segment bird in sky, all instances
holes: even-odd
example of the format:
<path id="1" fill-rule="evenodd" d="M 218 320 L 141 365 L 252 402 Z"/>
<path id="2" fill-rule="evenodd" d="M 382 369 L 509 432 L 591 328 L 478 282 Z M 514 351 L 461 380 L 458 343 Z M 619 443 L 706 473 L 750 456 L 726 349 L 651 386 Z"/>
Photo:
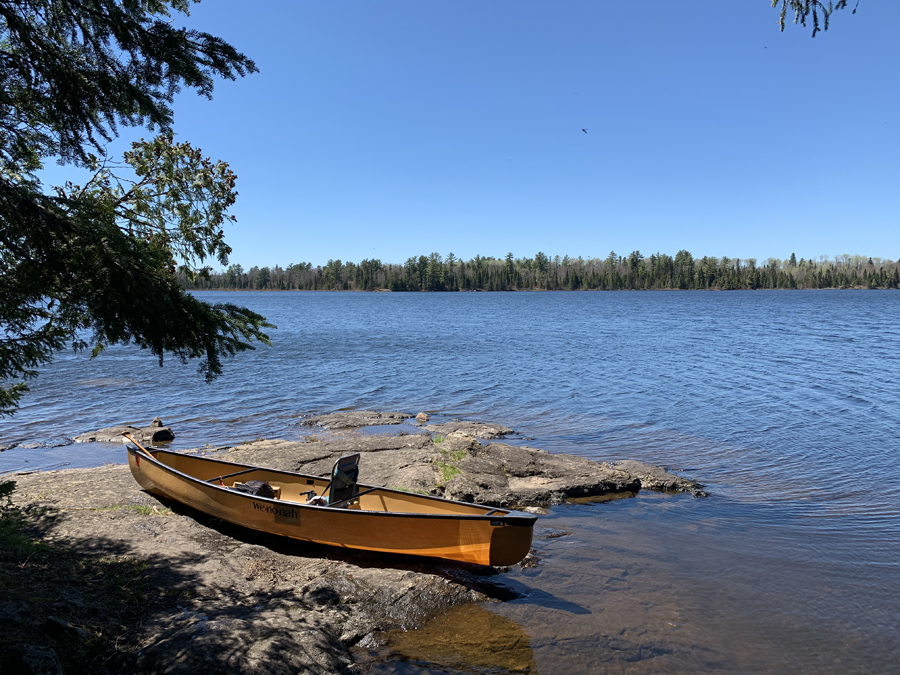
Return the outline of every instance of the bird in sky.
<path id="1" fill-rule="evenodd" d="M 586 134 L 588 133 L 587 129 L 583 128 L 582 127 L 582 131 Z"/>

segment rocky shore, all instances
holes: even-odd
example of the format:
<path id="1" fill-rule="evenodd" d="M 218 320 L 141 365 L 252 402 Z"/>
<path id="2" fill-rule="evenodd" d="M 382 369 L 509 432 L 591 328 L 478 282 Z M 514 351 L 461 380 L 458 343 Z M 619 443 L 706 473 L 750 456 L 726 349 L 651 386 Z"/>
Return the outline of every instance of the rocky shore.
<path id="1" fill-rule="evenodd" d="M 516 598 L 500 569 L 324 547 L 253 532 L 199 514 L 178 504 L 164 503 L 141 491 L 125 465 L 11 476 L 18 485 L 2 518 L 5 548 L 0 554 L 0 673 L 352 673 L 365 671 L 357 655 L 381 646 L 387 631 L 414 629 L 457 606 Z M 700 485 L 656 467 L 632 461 L 605 463 L 492 440 L 513 433 L 501 425 L 453 422 L 385 435 L 360 434 L 361 427 L 407 423 L 408 414 L 358 411 L 305 419 L 307 425 L 323 431 L 302 441 L 263 440 L 223 449 L 201 449 L 225 460 L 317 474 L 327 474 L 337 456 L 360 451 L 361 481 L 498 506 L 525 508 L 537 512 L 573 500 L 589 500 L 653 489 L 704 494 Z"/>

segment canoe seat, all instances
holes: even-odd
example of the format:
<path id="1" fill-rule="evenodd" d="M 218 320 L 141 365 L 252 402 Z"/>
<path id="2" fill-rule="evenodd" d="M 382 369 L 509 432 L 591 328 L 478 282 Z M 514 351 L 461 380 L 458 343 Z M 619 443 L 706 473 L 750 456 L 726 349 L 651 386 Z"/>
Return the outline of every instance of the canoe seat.
<path id="1" fill-rule="evenodd" d="M 332 470 L 329 484 L 324 492 L 328 494 L 328 505 L 333 505 L 346 507 L 346 502 L 352 498 L 356 492 L 356 487 L 359 471 L 358 466 L 360 455 L 357 453 L 339 458 L 335 463 Z"/>

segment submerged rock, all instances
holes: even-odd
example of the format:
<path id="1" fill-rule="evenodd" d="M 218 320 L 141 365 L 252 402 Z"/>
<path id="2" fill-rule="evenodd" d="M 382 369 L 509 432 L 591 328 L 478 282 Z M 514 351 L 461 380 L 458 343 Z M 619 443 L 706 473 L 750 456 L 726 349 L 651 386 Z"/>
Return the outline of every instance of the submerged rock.
<path id="1" fill-rule="evenodd" d="M 307 418 L 300 423 L 304 426 L 319 426 L 326 429 L 343 429 L 360 428 L 369 426 L 390 425 L 399 424 L 408 419 L 413 418 L 410 414 L 402 412 L 382 412 L 363 410 L 324 414 Z"/>
<path id="2" fill-rule="evenodd" d="M 704 497 L 709 495 L 701 485 L 693 481 L 674 474 L 666 470 L 662 467 L 648 464 L 634 460 L 623 460 L 608 465 L 615 469 L 625 471 L 637 477 L 640 481 L 643 488 L 666 492 L 687 492 L 698 497 Z"/>

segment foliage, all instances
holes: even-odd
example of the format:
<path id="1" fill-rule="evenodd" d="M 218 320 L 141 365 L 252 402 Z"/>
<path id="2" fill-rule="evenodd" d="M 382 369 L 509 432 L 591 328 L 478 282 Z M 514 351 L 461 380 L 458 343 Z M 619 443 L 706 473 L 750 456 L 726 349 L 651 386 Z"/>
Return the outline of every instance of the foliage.
<path id="1" fill-rule="evenodd" d="M 443 486 L 450 482 L 454 478 L 462 473 L 461 469 L 452 463 L 444 462 L 436 462 L 435 465 L 437 466 L 440 473 L 440 479 L 438 486 Z"/>
<path id="2" fill-rule="evenodd" d="M 451 461 L 456 462 L 461 460 L 466 457 L 468 453 L 465 449 L 461 449 L 453 452 L 445 449 L 441 449 L 440 454 Z"/>
<path id="3" fill-rule="evenodd" d="M 0 484 L 0 499 L 4 504 L 0 504 L 0 508 L 8 507 L 12 507 L 12 495 L 17 485 L 15 481 L 6 481 Z"/>
<path id="4" fill-rule="evenodd" d="M 466 450 L 462 449 L 452 452 L 446 449 L 440 449 L 439 451 L 444 461 L 435 460 L 434 463 L 440 474 L 440 478 L 437 483 L 437 487 L 442 487 L 448 483 L 457 476 L 463 473 L 456 463 L 465 458 L 468 454 Z"/>
<path id="5" fill-rule="evenodd" d="M 176 143 L 170 131 L 173 96 L 186 86 L 209 98 L 215 76 L 233 79 L 257 70 L 252 61 L 216 36 L 174 26 L 171 11 L 188 14 L 189 0 L 0 0 L 0 329 L 0 415 L 12 413 L 38 367 L 67 345 L 79 350 L 91 346 L 94 357 L 110 344 L 134 344 L 151 351 L 162 363 L 164 355 L 200 360 L 198 369 L 209 380 L 221 374 L 223 358 L 251 348 L 254 340 L 268 343 L 265 318 L 236 305 L 208 305 L 186 294 L 178 278 L 197 279 L 209 273 L 204 264 L 209 256 L 225 266 L 231 249 L 224 243 L 223 225 L 234 220 L 226 211 L 235 202 L 235 176 L 224 162 L 213 162 L 186 143 Z M 49 157 L 91 170 L 91 177 L 84 186 L 67 183 L 48 194 L 35 173 Z M 105 156 L 105 146 L 124 125 L 164 130 L 156 139 L 136 142 L 118 165 Z"/>
<path id="6" fill-rule="evenodd" d="M 813 27 L 812 38 L 821 30 L 828 31 L 831 14 L 836 10 L 847 8 L 848 0 L 838 0 L 834 2 L 830 0 L 826 3 L 819 0 L 772 0 L 772 7 L 778 7 L 780 2 L 779 26 L 783 32 L 789 10 L 795 13 L 793 23 L 799 23 L 805 27 L 811 14 Z M 852 14 L 856 13 L 858 7 L 854 7 Z"/>
<path id="7" fill-rule="evenodd" d="M 350 262 L 319 267 L 306 263 L 271 267 L 266 290 L 500 291 L 527 290 L 645 290 L 658 289 L 705 290 L 806 289 L 827 288 L 900 288 L 900 262 L 862 256 L 838 256 L 833 259 L 798 259 L 794 253 L 786 260 L 771 258 L 761 265 L 754 259 L 704 257 L 696 259 L 688 250 L 680 250 L 673 256 L 663 253 L 645 256 L 638 250 L 624 257 L 612 251 L 605 259 L 561 256 L 550 257 L 541 253 L 532 258 L 514 258 L 510 252 L 504 259 L 478 256 L 468 261 L 449 256 L 442 263 L 438 254 L 408 259 L 404 265 L 378 264 L 378 271 L 364 274 L 360 271 L 366 261 L 357 265 Z M 211 273 L 208 278 L 190 280 L 185 274 L 179 277 L 191 289 L 259 289 L 256 266 L 244 272 L 240 265 L 232 265 L 227 272 Z"/>

